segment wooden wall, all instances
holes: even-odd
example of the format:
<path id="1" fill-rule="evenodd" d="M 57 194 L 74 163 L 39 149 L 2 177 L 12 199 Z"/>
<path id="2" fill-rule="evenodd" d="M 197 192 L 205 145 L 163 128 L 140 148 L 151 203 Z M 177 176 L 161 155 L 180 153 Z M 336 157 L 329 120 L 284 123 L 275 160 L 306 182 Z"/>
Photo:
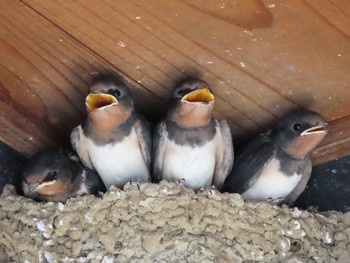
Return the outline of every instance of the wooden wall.
<path id="1" fill-rule="evenodd" d="M 227 119 L 237 140 L 249 137 L 270 126 L 294 108 L 303 107 L 320 112 L 327 120 L 332 122 L 334 131 L 315 152 L 314 161 L 318 164 L 350 153 L 350 3 L 346 0 L 231 0 L 175 0 L 102 0 L 98 1 L 86 0 L 0 0 L 0 139 L 28 157 L 40 150 L 66 143 L 71 129 L 78 124 L 85 113 L 84 99 L 93 78 L 101 72 L 112 70 L 121 74 L 132 87 L 136 102 L 144 113 L 156 121 L 164 113 L 169 92 L 176 82 L 188 76 L 197 76 L 210 83 L 216 95 L 215 116 Z"/>

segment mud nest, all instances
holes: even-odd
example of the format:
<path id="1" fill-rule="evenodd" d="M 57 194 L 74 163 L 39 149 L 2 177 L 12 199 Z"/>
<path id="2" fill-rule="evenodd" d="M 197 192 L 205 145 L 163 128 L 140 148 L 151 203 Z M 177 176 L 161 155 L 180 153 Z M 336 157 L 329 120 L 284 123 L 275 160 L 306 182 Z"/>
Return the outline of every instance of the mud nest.
<path id="1" fill-rule="evenodd" d="M 159 184 L 137 183 L 126 184 L 124 191 L 113 188 L 101 197 L 87 196 L 69 199 L 66 203 L 39 203 L 18 195 L 12 186 L 7 185 L 0 200 L 0 262 L 159 262 L 245 262 L 249 261 L 274 262 L 350 262 L 350 213 L 331 212 L 323 213 L 303 211 L 271 205 L 265 202 L 244 202 L 238 194 L 222 194 L 215 190 L 207 190 L 197 193 L 181 185 L 165 182 Z"/>

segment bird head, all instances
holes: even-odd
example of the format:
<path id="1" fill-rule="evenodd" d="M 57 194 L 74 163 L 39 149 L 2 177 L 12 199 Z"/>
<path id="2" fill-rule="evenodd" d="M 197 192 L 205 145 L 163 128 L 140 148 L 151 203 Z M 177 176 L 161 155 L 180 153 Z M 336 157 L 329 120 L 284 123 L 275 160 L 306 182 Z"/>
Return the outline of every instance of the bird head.
<path id="1" fill-rule="evenodd" d="M 186 104 L 190 104 L 200 106 L 207 106 L 214 103 L 215 98 L 213 94 L 212 94 L 209 86 L 206 82 L 199 80 L 195 80 L 193 81 L 187 81 L 183 83 L 176 87 L 175 88 L 172 92 L 171 96 L 171 100 Z"/>
<path id="2" fill-rule="evenodd" d="M 126 84 L 119 79 L 110 77 L 111 78 L 106 78 L 95 83 L 91 86 L 90 91 L 86 98 L 85 102 L 87 109 L 88 113 L 103 111 L 109 108 L 114 107 L 121 105 L 125 107 L 133 107 L 133 101 L 131 97 L 130 91 Z"/>
<path id="3" fill-rule="evenodd" d="M 87 110 L 89 123 L 97 127 L 106 134 L 122 123 L 124 123 L 131 115 L 134 111 L 134 103 L 129 89 L 125 83 L 114 77 L 108 77 L 94 83 L 90 88 L 90 92 L 86 98 L 85 102 Z"/>
<path id="4" fill-rule="evenodd" d="M 72 182 L 73 178 L 71 167 L 73 161 L 71 160 L 61 152 L 57 151 L 45 151 L 37 154 L 28 160 L 23 169 L 23 178 L 22 185 L 25 196 L 45 195 L 49 196 L 64 193 L 68 189 Z"/>
<path id="5" fill-rule="evenodd" d="M 278 146 L 279 146 L 289 155 L 298 159 L 301 159 L 308 155 L 323 139 L 329 131 L 328 126 L 329 125 L 321 115 L 315 112 L 306 110 L 299 110 L 292 113 L 279 123 L 274 131 L 275 140 Z"/>
<path id="6" fill-rule="evenodd" d="M 211 91 L 209 86 L 206 82 L 199 80 L 190 80 L 192 81 L 187 81 L 175 87 L 171 94 L 170 101 L 170 108 L 167 116 L 173 120 L 181 126 L 201 126 L 206 124 L 210 120 L 215 98 Z"/>

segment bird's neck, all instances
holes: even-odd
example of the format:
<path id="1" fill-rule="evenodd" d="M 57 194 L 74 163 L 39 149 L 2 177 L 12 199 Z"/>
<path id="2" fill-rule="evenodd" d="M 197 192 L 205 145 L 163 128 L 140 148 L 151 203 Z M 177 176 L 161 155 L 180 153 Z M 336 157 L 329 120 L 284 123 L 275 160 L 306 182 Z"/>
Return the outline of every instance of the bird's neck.
<path id="1" fill-rule="evenodd" d="M 311 135 L 300 136 L 294 140 L 284 147 L 282 147 L 282 148 L 287 154 L 296 159 L 303 159 L 310 154 L 315 147 L 322 141 L 325 135 L 326 134 L 309 134 Z"/>
<path id="2" fill-rule="evenodd" d="M 126 107 L 122 105 L 116 105 L 118 106 L 113 106 L 99 111 L 99 110 L 91 112 L 88 115 L 88 119 L 91 124 L 96 128 L 102 131 L 106 131 L 106 132 L 110 131 L 121 124 L 125 122 L 131 115 L 133 111 L 133 109 L 129 107 Z"/>
<path id="3" fill-rule="evenodd" d="M 179 126 L 187 128 L 206 126 L 210 121 L 213 108 L 213 104 L 204 104 L 204 105 L 185 103 L 181 103 L 176 106 L 168 118 Z"/>

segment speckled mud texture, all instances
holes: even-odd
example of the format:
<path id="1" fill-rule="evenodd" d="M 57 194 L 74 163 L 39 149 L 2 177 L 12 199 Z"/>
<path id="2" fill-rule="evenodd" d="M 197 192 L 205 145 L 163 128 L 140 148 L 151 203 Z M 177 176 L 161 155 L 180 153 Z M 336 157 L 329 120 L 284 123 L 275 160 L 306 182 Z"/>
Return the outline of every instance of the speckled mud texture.
<path id="1" fill-rule="evenodd" d="M 7 185 L 0 200 L 0 262 L 157 262 L 339 262 L 350 262 L 350 213 L 344 214 L 337 212 L 318 214 L 285 207 L 272 206 L 264 202 L 244 202 L 238 194 L 221 194 L 215 190 L 206 190 L 197 194 L 184 186 L 163 181 L 159 185 L 146 183 L 138 184 L 134 183 L 126 185 L 124 191 L 112 189 L 101 198 L 90 196 L 70 199 L 66 204 L 58 203 L 39 203 L 15 194 L 13 187 Z"/>

